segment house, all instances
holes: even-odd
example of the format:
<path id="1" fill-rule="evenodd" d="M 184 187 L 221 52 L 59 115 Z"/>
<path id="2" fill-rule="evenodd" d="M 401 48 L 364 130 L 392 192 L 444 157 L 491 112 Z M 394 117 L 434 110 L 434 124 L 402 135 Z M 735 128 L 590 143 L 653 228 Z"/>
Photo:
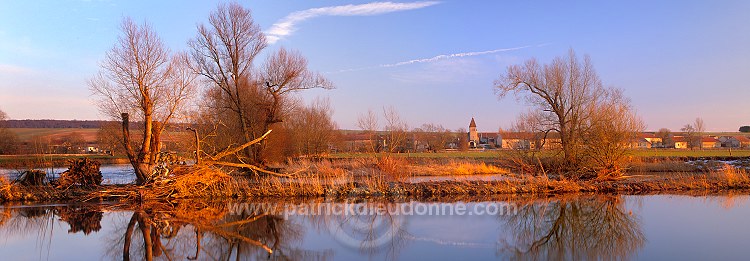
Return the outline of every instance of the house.
<path id="1" fill-rule="evenodd" d="M 92 154 L 95 153 L 99 153 L 100 151 L 98 147 L 92 146 L 87 146 L 86 149 L 86 153 Z"/>
<path id="2" fill-rule="evenodd" d="M 520 133 L 517 132 L 513 133 L 502 133 L 499 138 L 500 142 L 499 142 L 501 149 L 521 149 L 523 150 L 532 148 L 532 135 L 529 133 Z"/>
<path id="3" fill-rule="evenodd" d="M 674 143 L 674 148 L 677 149 L 684 149 L 688 148 L 688 141 L 685 137 L 681 136 L 674 136 L 672 139 Z"/>
<path id="4" fill-rule="evenodd" d="M 713 137 L 707 136 L 705 137 L 701 137 L 701 148 L 707 149 L 708 148 L 717 148 L 721 147 L 721 142 L 717 139 Z"/>
<path id="5" fill-rule="evenodd" d="M 656 147 L 660 147 L 663 146 L 663 142 L 662 138 L 658 137 L 653 133 L 649 133 L 647 132 L 645 133 L 641 133 L 639 136 L 640 139 L 644 139 L 648 144 L 648 148 Z"/>
<path id="6" fill-rule="evenodd" d="M 630 148 L 641 149 L 648 149 L 653 147 L 653 144 L 649 139 L 640 137 L 642 138 L 637 138 L 634 140 L 630 142 L 629 146 Z"/>
<path id="7" fill-rule="evenodd" d="M 721 142 L 721 147 L 734 148 L 746 148 L 750 147 L 750 138 L 749 138 L 745 136 L 723 136 L 717 139 Z"/>
<path id="8" fill-rule="evenodd" d="M 477 133 L 477 134 L 479 138 L 479 144 L 485 144 L 492 148 L 497 147 L 498 147 L 499 143 L 500 137 L 498 133 L 488 132 L 480 132 L 482 133 Z"/>

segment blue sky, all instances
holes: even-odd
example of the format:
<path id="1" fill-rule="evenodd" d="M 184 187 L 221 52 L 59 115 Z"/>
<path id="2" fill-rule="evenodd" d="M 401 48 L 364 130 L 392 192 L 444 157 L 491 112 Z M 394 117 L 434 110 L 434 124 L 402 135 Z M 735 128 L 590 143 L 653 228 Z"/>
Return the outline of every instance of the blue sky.
<path id="1" fill-rule="evenodd" d="M 624 89 L 650 130 L 666 127 L 675 130 L 699 117 L 703 118 L 709 131 L 736 131 L 740 125 L 750 125 L 750 80 L 750 28 L 750 1 L 414 1 L 384 2 L 362 1 L 239 1 L 252 10 L 255 21 L 276 40 L 265 52 L 281 47 L 298 50 L 308 58 L 311 69 L 325 73 L 336 84 L 337 89 L 307 91 L 299 95 L 307 100 L 328 96 L 335 110 L 334 119 L 341 128 L 356 129 L 356 118 L 370 109 L 380 112 L 384 106 L 394 106 L 412 128 L 425 123 L 437 123 L 451 129 L 466 128 L 471 117 L 475 117 L 480 131 L 496 131 L 499 127 L 507 128 L 526 105 L 510 96 L 498 101 L 493 92 L 493 82 L 508 66 L 533 57 L 546 62 L 574 47 L 577 53 L 590 55 L 605 84 Z M 99 70 L 98 63 L 116 40 L 121 19 L 127 15 L 138 21 L 148 20 L 172 50 L 185 50 L 187 40 L 194 37 L 196 24 L 204 22 L 219 1 L 0 1 L 0 108 L 16 119 L 97 119 L 105 117 L 98 113 L 85 82 Z"/>

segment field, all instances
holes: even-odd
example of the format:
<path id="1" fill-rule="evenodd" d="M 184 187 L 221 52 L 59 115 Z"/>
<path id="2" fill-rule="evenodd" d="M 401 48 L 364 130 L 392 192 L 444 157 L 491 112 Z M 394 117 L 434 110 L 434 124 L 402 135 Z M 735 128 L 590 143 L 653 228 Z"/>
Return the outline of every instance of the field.
<path id="1" fill-rule="evenodd" d="M 21 141 L 29 141 L 36 137 L 43 137 L 52 139 L 59 138 L 72 133 L 80 133 L 83 137 L 85 141 L 90 142 L 96 141 L 97 137 L 97 133 L 100 129 L 92 129 L 70 128 L 10 128 L 9 130 L 17 134 Z"/>
<path id="2" fill-rule="evenodd" d="M 742 150 L 734 149 L 730 150 L 724 148 L 720 149 L 706 149 L 702 150 L 698 149 L 694 150 L 684 149 L 662 149 L 640 150 L 636 150 L 631 153 L 635 156 L 650 157 L 746 157 L 750 156 L 750 150 L 746 149 L 740 149 Z"/>
<path id="3" fill-rule="evenodd" d="M 750 150 L 746 149 L 734 149 L 730 150 L 726 149 L 707 149 L 703 150 L 677 149 L 644 149 L 642 150 L 632 150 L 629 154 L 638 157 L 750 157 Z M 501 150 L 489 151 L 477 151 L 455 152 L 425 153 L 402 153 L 392 154 L 398 157 L 415 158 L 496 158 L 510 151 Z M 339 159 L 340 158 L 362 158 L 373 157 L 373 153 L 339 153 L 335 154 L 331 154 L 329 158 Z M 374 154 L 377 156 L 384 154 Z"/>

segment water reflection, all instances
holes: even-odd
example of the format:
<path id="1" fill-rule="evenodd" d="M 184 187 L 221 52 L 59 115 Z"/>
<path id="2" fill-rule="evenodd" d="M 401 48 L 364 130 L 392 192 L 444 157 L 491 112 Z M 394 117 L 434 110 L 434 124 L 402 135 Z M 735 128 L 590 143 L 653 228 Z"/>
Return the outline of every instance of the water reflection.
<path id="1" fill-rule="evenodd" d="M 638 250 L 644 246 L 645 240 L 638 218 L 624 207 L 624 200 L 619 196 L 598 195 L 587 197 L 564 197 L 520 202 L 518 215 L 508 216 L 503 217 L 515 238 L 514 243 L 503 242 L 501 250 L 510 252 L 512 256 L 519 259 L 538 260 L 558 259 L 563 260 L 598 260 L 607 259 L 624 260 L 631 259 Z"/>
<path id="2" fill-rule="evenodd" d="M 731 220 L 744 221 L 748 214 L 746 196 L 700 197 L 676 196 L 579 196 L 521 199 L 511 196 L 501 196 L 490 199 L 443 199 L 426 203 L 447 206 L 466 204 L 467 209 L 499 203 L 517 205 L 516 215 L 454 216 L 394 215 L 393 209 L 405 210 L 404 206 L 413 203 L 402 198 L 400 202 L 365 200 L 329 202 L 322 198 L 264 202 L 263 208 L 238 208 L 237 204 L 221 201 L 187 201 L 108 205 L 84 204 L 33 206 L 7 206 L 0 208 L 0 242 L 0 255 L 6 260 L 29 259 L 48 259 L 168 260 L 272 260 L 433 259 L 511 259 L 534 260 L 559 259 L 567 260 L 661 258 L 661 251 L 682 248 L 669 245 L 675 241 L 734 236 L 739 243 L 750 234 L 743 222 L 730 225 L 735 233 L 696 229 L 702 224 L 726 216 Z M 710 220 L 694 216 L 697 223 L 684 223 L 673 231 L 690 230 L 695 236 L 674 238 L 672 233 L 652 234 L 656 231 L 672 231 L 670 225 L 691 219 L 684 214 L 679 217 L 666 217 L 664 212 L 696 213 L 698 209 L 733 208 L 722 212 L 712 211 L 701 215 L 712 215 Z M 342 206 L 348 211 L 295 216 L 287 216 L 289 210 L 318 210 Z M 701 252 L 716 253 L 707 242 Z M 743 256 L 742 248 L 737 248 L 735 256 Z M 368 209 L 385 209 L 381 212 L 362 211 Z M 653 223 L 647 224 L 646 215 Z"/>
<path id="3" fill-rule="evenodd" d="M 319 259 L 326 254 L 297 250 L 289 244 L 299 239 L 303 231 L 302 227 L 271 211 L 248 213 L 229 213 L 227 202 L 202 203 L 192 202 L 184 202 L 176 205 L 162 203 L 123 207 L 133 212 L 127 226 L 119 228 L 115 234 L 124 235 L 111 242 L 111 249 L 121 249 L 122 259 L 127 260 L 134 257 L 150 260 L 161 257 L 168 260 L 184 259 L 193 260 L 247 260 L 265 259 L 286 260 L 296 260 L 303 256 L 314 256 Z M 117 251 L 111 253 L 113 258 Z"/>

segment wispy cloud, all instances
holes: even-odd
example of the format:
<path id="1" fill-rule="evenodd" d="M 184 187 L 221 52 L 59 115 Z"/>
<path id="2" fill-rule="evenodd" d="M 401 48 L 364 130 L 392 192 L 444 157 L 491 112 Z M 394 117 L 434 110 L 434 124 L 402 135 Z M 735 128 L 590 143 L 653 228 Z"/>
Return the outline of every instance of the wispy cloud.
<path id="1" fill-rule="evenodd" d="M 511 51 L 523 49 L 536 46 L 539 47 L 547 45 L 546 42 L 545 44 L 535 45 L 530 45 L 518 47 L 497 49 L 492 50 L 471 52 L 467 52 L 448 54 L 443 54 L 428 58 L 422 58 L 388 64 L 383 64 L 375 66 L 338 70 L 340 71 L 328 72 L 331 73 L 339 73 L 355 71 L 378 68 L 387 68 L 422 63 L 429 63 L 448 59 L 465 57 L 485 55 L 490 54 Z"/>
<path id="2" fill-rule="evenodd" d="M 405 3 L 383 2 L 377 2 L 355 5 L 347 5 L 315 8 L 294 12 L 288 15 L 274 24 L 266 32 L 268 42 L 272 44 L 284 37 L 289 35 L 295 31 L 298 23 L 320 16 L 369 16 L 408 10 L 418 9 L 434 5 L 440 3 L 435 1 L 425 1 L 421 2 Z"/>

